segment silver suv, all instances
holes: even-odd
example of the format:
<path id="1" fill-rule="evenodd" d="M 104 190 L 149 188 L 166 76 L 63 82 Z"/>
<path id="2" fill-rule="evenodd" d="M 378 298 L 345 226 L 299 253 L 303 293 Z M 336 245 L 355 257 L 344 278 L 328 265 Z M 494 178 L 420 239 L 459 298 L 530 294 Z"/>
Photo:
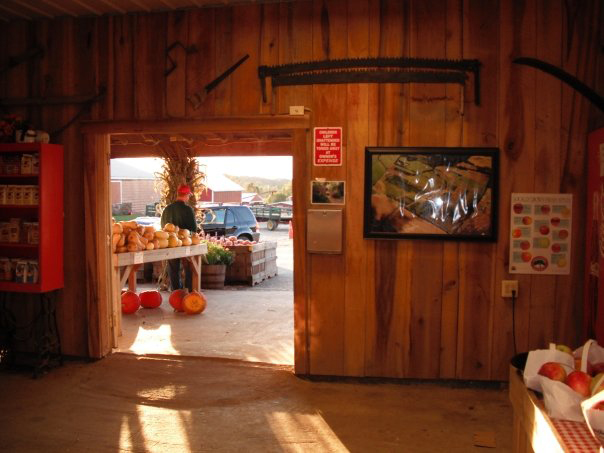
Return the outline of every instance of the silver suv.
<path id="1" fill-rule="evenodd" d="M 201 227 L 205 233 L 208 233 L 214 236 L 234 236 L 240 239 L 259 241 L 260 236 L 258 223 L 252 211 L 246 206 L 232 206 L 224 205 L 222 206 L 210 206 L 204 207 L 204 211 L 205 217 Z"/>

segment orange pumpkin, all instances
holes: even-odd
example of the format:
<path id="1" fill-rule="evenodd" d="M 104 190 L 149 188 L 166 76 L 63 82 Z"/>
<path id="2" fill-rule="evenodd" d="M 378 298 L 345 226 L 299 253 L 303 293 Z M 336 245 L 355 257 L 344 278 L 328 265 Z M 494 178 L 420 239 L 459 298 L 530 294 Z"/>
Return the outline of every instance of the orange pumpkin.
<path id="1" fill-rule="evenodd" d="M 141 306 L 145 308 L 156 308 L 160 306 L 162 302 L 162 297 L 160 291 L 144 291 L 139 294 Z"/>
<path id="2" fill-rule="evenodd" d="M 169 302 L 172 307 L 173 307 L 175 311 L 180 312 L 184 311 L 183 310 L 182 302 L 184 297 L 187 295 L 187 290 L 183 289 L 177 289 L 179 290 L 174 290 L 171 294 L 169 298 Z"/>
<path id="3" fill-rule="evenodd" d="M 134 313 L 139 309 L 140 305 L 140 301 L 139 297 L 135 292 L 129 291 L 124 291 L 121 296 L 121 306 L 123 314 L 130 314 Z"/>
<path id="4" fill-rule="evenodd" d="M 185 296 L 182 301 L 182 305 L 185 313 L 190 314 L 199 314 L 204 311 L 207 305 L 207 300 L 204 294 L 200 292 L 194 291 Z"/>

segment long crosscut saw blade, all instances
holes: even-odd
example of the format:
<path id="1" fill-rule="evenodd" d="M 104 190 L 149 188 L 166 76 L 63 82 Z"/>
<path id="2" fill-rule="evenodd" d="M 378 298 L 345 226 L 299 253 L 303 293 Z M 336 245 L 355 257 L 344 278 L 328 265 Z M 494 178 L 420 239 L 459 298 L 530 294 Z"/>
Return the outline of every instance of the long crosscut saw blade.
<path id="1" fill-rule="evenodd" d="M 480 85 L 479 81 L 480 61 L 473 59 L 454 60 L 438 59 L 391 57 L 378 57 L 374 58 L 340 59 L 292 63 L 273 66 L 259 66 L 258 73 L 261 82 L 263 101 L 266 102 L 266 78 L 270 77 L 273 86 L 320 84 L 359 83 L 454 83 L 465 85 L 466 72 L 471 72 L 474 76 L 475 101 L 476 105 L 480 105 Z"/>

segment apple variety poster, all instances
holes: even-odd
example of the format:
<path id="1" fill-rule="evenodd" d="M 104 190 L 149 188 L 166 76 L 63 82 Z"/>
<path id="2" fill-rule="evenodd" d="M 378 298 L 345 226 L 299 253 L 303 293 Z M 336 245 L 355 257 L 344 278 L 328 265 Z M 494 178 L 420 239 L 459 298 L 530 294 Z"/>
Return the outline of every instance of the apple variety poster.
<path id="1" fill-rule="evenodd" d="M 572 209 L 572 194 L 546 194 L 512 193 L 511 198 L 511 215 L 509 272 L 524 274 L 569 274 L 570 268 Z"/>

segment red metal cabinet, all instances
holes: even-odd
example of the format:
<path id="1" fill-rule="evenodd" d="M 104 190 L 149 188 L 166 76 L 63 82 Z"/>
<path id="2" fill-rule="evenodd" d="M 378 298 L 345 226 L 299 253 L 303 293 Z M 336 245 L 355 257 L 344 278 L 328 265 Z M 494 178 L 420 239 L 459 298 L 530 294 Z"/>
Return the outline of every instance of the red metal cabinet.
<path id="1" fill-rule="evenodd" d="M 63 149 L 62 145 L 32 143 L 10 143 L 0 145 L 0 291 L 17 292 L 42 293 L 62 288 L 64 284 L 63 267 Z M 24 262 L 35 263 L 29 267 L 31 273 L 19 282 L 15 281 L 15 263 Z M 12 225 L 20 225 L 17 238 L 14 227 L 9 231 L 13 234 L 7 242 L 6 222 L 10 223 L 12 219 L 18 219 L 13 221 Z M 7 258 L 13 267 L 11 274 L 5 272 Z M 37 260 L 37 279 L 33 276 Z M 31 172 L 29 165 L 31 155 Z"/>
<path id="2" fill-rule="evenodd" d="M 585 285 L 584 290 L 584 318 L 583 329 L 585 338 L 595 338 L 599 344 L 604 344 L 604 128 L 591 132 L 588 136 L 588 177 L 587 188 L 586 221 Z"/>

